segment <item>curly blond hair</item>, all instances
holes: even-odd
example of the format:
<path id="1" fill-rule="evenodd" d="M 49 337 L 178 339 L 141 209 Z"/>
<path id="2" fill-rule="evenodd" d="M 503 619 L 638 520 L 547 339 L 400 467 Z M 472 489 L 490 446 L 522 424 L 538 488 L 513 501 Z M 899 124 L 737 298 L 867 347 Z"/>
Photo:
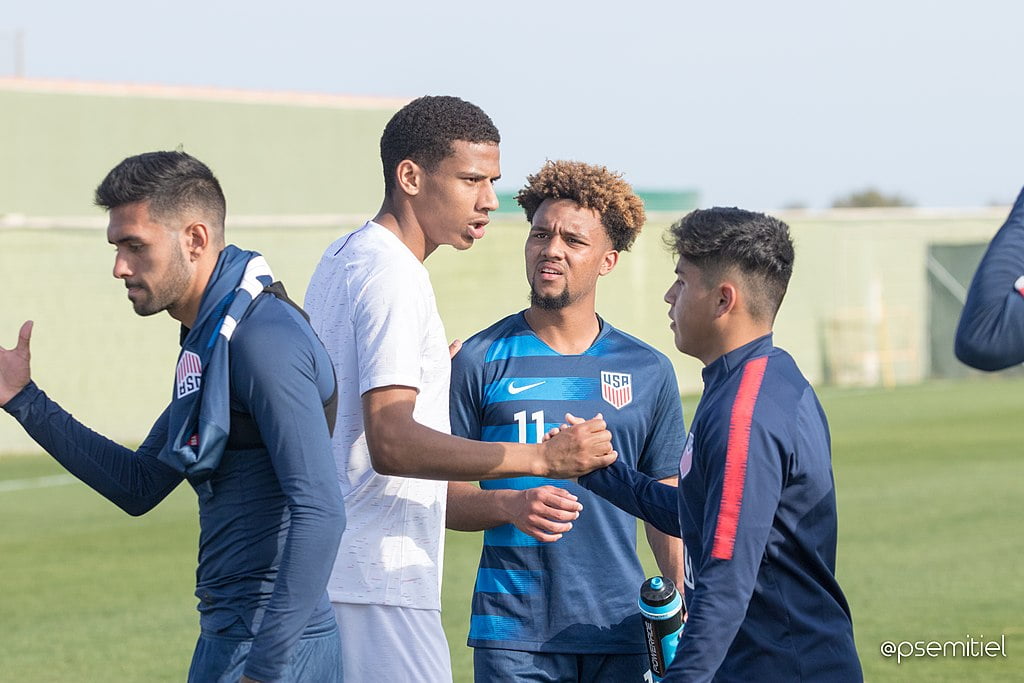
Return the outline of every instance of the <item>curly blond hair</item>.
<path id="1" fill-rule="evenodd" d="M 569 199 L 586 209 L 596 210 L 616 251 L 628 251 L 645 223 L 645 214 L 643 202 L 621 175 L 602 166 L 564 160 L 552 161 L 548 160 L 537 174 L 528 176 L 526 186 L 519 191 L 515 199 L 526 212 L 527 221 L 532 222 L 535 213 L 545 199 Z"/>

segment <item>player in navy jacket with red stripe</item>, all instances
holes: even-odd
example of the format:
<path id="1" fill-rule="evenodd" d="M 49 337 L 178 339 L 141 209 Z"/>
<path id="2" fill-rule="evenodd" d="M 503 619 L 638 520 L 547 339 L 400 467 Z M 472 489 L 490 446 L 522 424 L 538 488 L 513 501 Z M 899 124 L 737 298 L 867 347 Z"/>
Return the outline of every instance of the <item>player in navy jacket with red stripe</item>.
<path id="1" fill-rule="evenodd" d="M 855 681 L 863 679 L 853 637 L 850 610 L 834 575 L 837 538 L 837 516 L 827 420 L 814 392 L 789 355 L 772 344 L 771 328 L 792 272 L 793 250 L 786 224 L 771 217 L 737 209 L 717 208 L 692 212 L 670 228 L 672 245 L 679 256 L 675 281 L 666 295 L 678 350 L 702 360 L 705 387 L 680 464 L 679 492 L 616 464 L 580 478 L 581 484 L 668 533 L 681 533 L 685 546 L 687 623 L 665 681 Z"/>
<path id="2" fill-rule="evenodd" d="M 955 353 L 962 362 L 978 369 L 989 371 L 999 370 L 1024 362 L 1024 191 L 1022 191 L 1005 223 L 993 239 L 972 280 L 956 334 Z"/>

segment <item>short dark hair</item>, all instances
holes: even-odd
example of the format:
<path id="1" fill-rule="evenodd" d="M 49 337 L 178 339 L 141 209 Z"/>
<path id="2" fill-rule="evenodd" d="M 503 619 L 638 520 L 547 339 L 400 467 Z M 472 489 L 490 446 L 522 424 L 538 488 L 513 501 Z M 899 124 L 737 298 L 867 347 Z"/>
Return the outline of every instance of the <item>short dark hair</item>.
<path id="1" fill-rule="evenodd" d="M 399 163 L 407 158 L 429 171 L 433 171 L 440 162 L 453 154 L 453 141 L 463 141 L 473 143 L 500 143 L 500 134 L 491 119 L 477 106 L 454 96 L 423 96 L 412 101 L 396 113 L 385 126 L 380 142 L 380 147 L 386 194 L 392 190 L 395 182 L 394 173 Z"/>
<path id="2" fill-rule="evenodd" d="M 675 254 L 684 258 L 705 272 L 706 280 L 719 277 L 729 268 L 737 268 L 747 282 L 748 307 L 752 316 L 760 320 L 773 321 L 786 292 L 792 272 L 794 260 L 794 248 L 786 223 L 765 214 L 734 208 L 715 207 L 691 212 L 669 227 L 666 242 Z"/>
<path id="3" fill-rule="evenodd" d="M 226 207 L 225 198 L 218 180 L 204 163 L 182 151 L 157 151 L 127 157 L 110 171 L 95 191 L 95 204 L 108 210 L 132 203 L 148 201 L 150 215 L 156 219 L 172 218 L 187 210 L 197 210 L 210 225 L 217 237 L 222 240 Z"/>
<path id="4" fill-rule="evenodd" d="M 532 222 L 534 215 L 545 199 L 570 199 L 585 209 L 593 209 L 600 215 L 602 224 L 616 251 L 628 251 L 645 223 L 645 213 L 642 201 L 620 174 L 609 171 L 606 167 L 579 162 L 558 160 L 546 162 L 539 172 L 527 178 L 527 185 L 516 195 L 516 200 L 526 213 L 527 220 Z"/>

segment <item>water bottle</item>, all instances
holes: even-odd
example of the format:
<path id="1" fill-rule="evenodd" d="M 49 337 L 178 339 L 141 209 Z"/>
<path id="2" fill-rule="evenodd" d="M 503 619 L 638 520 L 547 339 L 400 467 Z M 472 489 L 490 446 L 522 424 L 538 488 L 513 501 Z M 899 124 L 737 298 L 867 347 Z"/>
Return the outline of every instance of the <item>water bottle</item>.
<path id="1" fill-rule="evenodd" d="M 674 658 L 683 626 L 683 606 L 681 597 L 672 581 L 666 577 L 656 576 L 648 580 L 641 586 L 638 604 L 641 613 L 650 664 L 649 677 L 644 678 L 655 683 L 660 681 Z"/>

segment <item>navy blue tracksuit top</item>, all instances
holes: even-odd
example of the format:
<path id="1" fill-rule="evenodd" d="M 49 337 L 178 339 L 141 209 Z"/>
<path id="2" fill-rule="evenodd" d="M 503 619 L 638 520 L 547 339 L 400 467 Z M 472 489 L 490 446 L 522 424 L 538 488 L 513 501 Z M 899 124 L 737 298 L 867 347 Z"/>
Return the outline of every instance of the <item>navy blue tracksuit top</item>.
<path id="1" fill-rule="evenodd" d="M 966 364 L 981 370 L 991 371 L 1003 369 L 1024 362 L 1024 190 L 1015 203 L 1007 220 L 992 240 L 972 280 L 956 334 L 955 355 Z"/>
<path id="2" fill-rule="evenodd" d="M 684 539 L 688 619 L 666 681 L 860 681 L 862 674 L 854 643 L 849 606 L 835 578 L 837 516 L 828 424 L 815 394 L 789 354 L 773 346 L 770 334 L 723 355 L 703 370 L 705 386 L 680 463 L 679 490 L 661 484 L 617 464 L 580 478 L 580 483 L 632 513 Z"/>

